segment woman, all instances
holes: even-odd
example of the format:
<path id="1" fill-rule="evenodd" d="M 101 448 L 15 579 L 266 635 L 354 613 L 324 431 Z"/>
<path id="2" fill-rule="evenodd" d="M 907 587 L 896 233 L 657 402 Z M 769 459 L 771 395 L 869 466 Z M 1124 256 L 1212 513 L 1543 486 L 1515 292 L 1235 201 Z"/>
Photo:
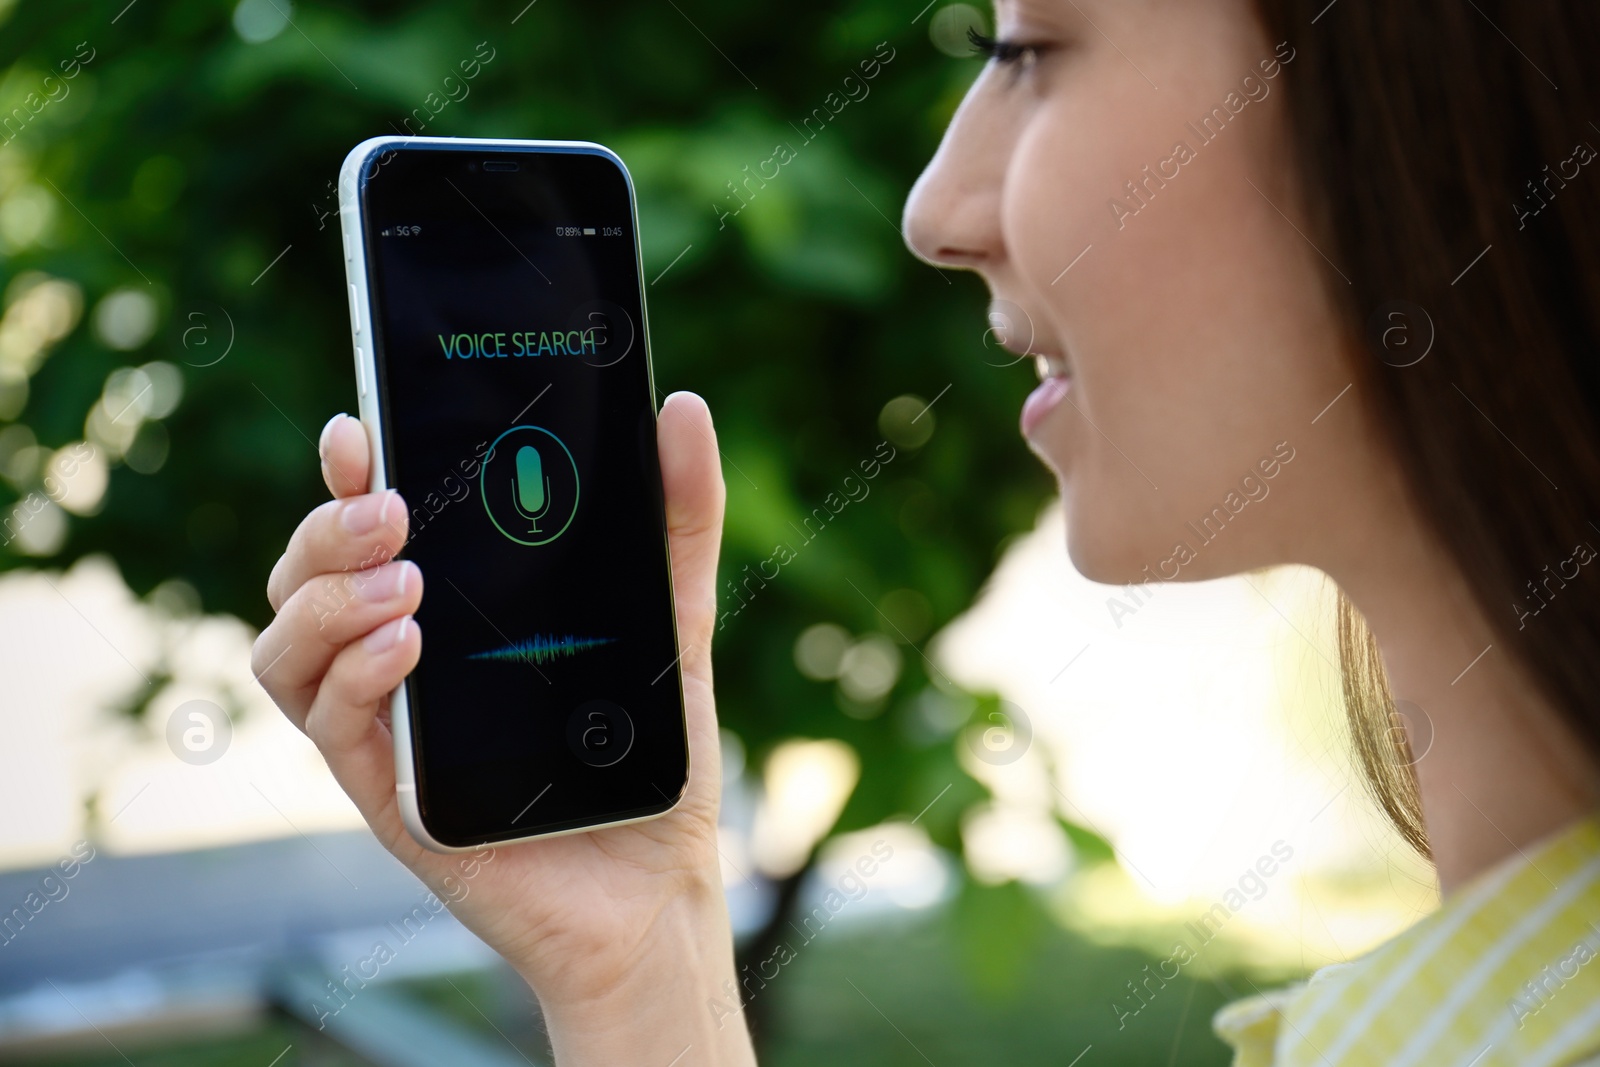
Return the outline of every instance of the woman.
<path id="1" fill-rule="evenodd" d="M 1437 866 L 1444 905 L 1395 941 L 1300 988 L 1224 1010 L 1217 1024 L 1245 1064 L 1574 1064 L 1600 1051 L 1600 905 L 1600 711 L 1600 608 L 1588 501 L 1599 499 L 1600 175 L 1586 172 L 1600 138 L 1593 7 L 1481 1 L 997 0 L 997 40 L 974 38 L 991 57 L 906 206 L 906 240 L 928 262 L 980 272 L 1005 310 L 1007 343 L 1035 360 L 1043 380 L 1021 413 L 1028 443 L 1060 477 L 1072 562 L 1089 578 L 1110 583 L 1211 578 L 1289 562 L 1317 565 L 1339 584 L 1345 688 L 1366 769 L 1386 810 Z M 709 649 L 723 493 L 709 412 L 697 396 L 675 393 L 663 406 L 659 428 L 696 776 L 681 806 L 656 822 L 496 849 L 455 911 L 520 971 L 540 998 L 559 1063 L 750 1063 L 745 1028 L 706 1009 L 733 988 L 732 951 L 714 844 L 719 775 Z M 421 583 L 412 563 L 387 563 L 361 605 L 319 631 L 309 603 L 321 579 L 400 548 L 404 506 L 365 491 L 369 443 L 357 422 L 338 415 L 322 433 L 323 472 L 336 498 L 307 517 L 268 582 L 278 617 L 256 645 L 274 699 L 312 738 L 381 841 L 438 892 L 463 861 L 422 851 L 399 822 L 384 698 L 418 660 Z M 1420 707 L 1435 736 L 1413 769 L 1394 700 Z M 1272 501 L 1239 511 L 1216 502 L 1271 477 Z"/>

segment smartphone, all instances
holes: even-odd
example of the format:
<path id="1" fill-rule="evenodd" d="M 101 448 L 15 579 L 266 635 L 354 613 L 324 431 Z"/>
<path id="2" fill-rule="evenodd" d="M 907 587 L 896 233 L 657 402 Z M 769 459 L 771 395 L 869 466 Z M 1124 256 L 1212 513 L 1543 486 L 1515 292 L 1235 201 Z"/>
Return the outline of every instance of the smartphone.
<path id="1" fill-rule="evenodd" d="M 688 785 L 688 752 L 656 432 L 656 414 L 633 184 L 621 158 L 599 143 L 384 137 L 358 144 L 344 160 L 339 185 L 359 411 L 372 443 L 371 490 L 397 489 L 409 510 L 409 539 L 403 552 L 423 573 L 427 593 L 415 617 L 424 637 L 419 665 L 390 698 L 398 800 L 408 829 L 421 844 L 438 852 L 600 828 L 657 817 L 672 808 Z"/>

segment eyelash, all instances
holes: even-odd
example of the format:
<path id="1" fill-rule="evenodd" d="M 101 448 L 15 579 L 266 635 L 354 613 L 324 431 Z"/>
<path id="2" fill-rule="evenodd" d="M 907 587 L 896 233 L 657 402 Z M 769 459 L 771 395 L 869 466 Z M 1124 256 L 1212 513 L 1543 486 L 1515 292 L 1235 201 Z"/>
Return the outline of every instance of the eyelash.
<path id="1" fill-rule="evenodd" d="M 970 27 L 967 34 L 968 41 L 977 52 L 996 64 L 1004 66 L 1013 65 L 1029 67 L 1036 63 L 1042 50 L 1041 46 L 1014 42 L 990 37 Z"/>

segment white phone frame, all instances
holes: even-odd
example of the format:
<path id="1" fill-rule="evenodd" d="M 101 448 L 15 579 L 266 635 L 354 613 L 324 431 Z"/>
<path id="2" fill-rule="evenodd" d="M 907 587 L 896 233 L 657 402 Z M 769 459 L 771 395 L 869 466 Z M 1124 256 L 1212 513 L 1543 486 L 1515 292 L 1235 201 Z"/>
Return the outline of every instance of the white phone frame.
<path id="1" fill-rule="evenodd" d="M 373 155 L 402 147 L 424 146 L 456 147 L 481 146 L 487 149 L 551 149 L 601 154 L 614 162 L 624 176 L 629 195 L 640 296 L 642 348 L 653 411 L 656 395 L 648 343 L 649 335 L 637 203 L 632 175 L 616 152 L 596 142 L 547 140 L 381 136 L 362 141 L 348 153 L 341 167 L 338 184 L 340 223 L 349 291 L 353 349 L 360 419 L 368 433 L 370 461 L 369 491 L 391 489 L 387 476 L 381 406 L 377 394 L 377 368 L 371 328 L 372 308 L 360 176 Z M 412 725 L 404 680 L 390 695 L 391 734 L 394 742 L 396 799 L 404 824 L 416 842 L 437 853 L 463 853 L 534 839 L 564 836 L 649 821 L 670 813 L 687 793 L 692 773 L 681 673 L 679 677 L 679 705 L 684 717 L 685 771 L 683 788 L 668 807 L 655 814 L 462 846 L 450 846 L 435 839 L 424 826 L 416 789 L 416 757 L 412 740 Z M 682 657 L 673 607 L 673 645 Z"/>

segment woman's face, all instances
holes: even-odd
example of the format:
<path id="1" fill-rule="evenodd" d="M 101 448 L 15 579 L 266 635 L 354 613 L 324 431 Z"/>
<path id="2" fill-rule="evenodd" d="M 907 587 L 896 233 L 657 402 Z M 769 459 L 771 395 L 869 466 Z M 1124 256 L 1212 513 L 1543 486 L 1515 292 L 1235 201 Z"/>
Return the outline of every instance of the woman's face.
<path id="1" fill-rule="evenodd" d="M 973 86 L 907 204 L 905 232 L 914 252 L 935 264 L 976 269 L 989 283 L 1001 339 L 1050 374 L 1025 404 L 1021 422 L 1030 444 L 1058 475 L 1066 505 L 1071 556 L 1082 574 L 1106 582 L 1212 577 L 1289 560 L 1325 564 L 1367 472 L 1375 469 L 1356 389 L 1328 408 L 1352 380 L 1349 343 L 1336 319 L 1328 289 L 1346 283 L 1312 243 L 1291 168 L 1285 90 L 1294 68 L 1294 44 L 1268 40 L 1248 0 L 997 0 L 996 36 L 1003 48 Z"/>

